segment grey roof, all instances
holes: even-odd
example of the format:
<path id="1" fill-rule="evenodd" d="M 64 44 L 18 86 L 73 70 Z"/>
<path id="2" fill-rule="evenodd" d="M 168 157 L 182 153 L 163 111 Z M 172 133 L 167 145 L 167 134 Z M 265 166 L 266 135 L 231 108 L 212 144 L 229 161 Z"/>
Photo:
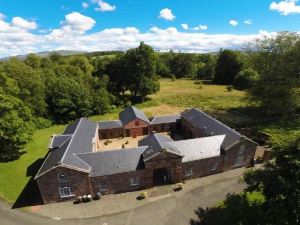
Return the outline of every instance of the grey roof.
<path id="1" fill-rule="evenodd" d="M 180 152 L 184 155 L 182 161 L 183 162 L 187 162 L 192 161 L 219 156 L 220 156 L 221 152 L 221 145 L 224 140 L 225 136 L 226 135 L 215 135 L 217 136 L 213 136 L 200 138 L 186 140 L 176 141 L 168 144 L 175 145 Z"/>
<path id="2" fill-rule="evenodd" d="M 159 124 L 171 123 L 175 123 L 179 120 L 181 119 L 181 115 L 171 115 L 169 116 L 156 116 L 152 118 L 151 123 L 152 125 Z"/>
<path id="3" fill-rule="evenodd" d="M 166 143 L 173 142 L 173 140 L 167 137 L 160 134 L 155 133 L 147 136 L 138 142 L 138 145 L 141 146 L 149 146 L 149 148 L 144 152 L 143 157 L 145 161 L 149 160 L 149 159 L 163 151 L 167 151 L 174 154 L 182 156 L 180 155 L 182 155 L 176 147 L 177 146 L 169 145 Z"/>
<path id="4" fill-rule="evenodd" d="M 202 111 L 198 110 L 199 109 L 192 108 L 182 113 L 182 116 L 189 121 L 196 127 L 201 130 L 204 134 L 208 136 L 225 134 L 226 135 L 224 140 L 221 146 L 225 149 L 234 143 L 242 138 L 242 135 L 237 132 L 226 125 L 208 115 Z"/>
<path id="5" fill-rule="evenodd" d="M 140 110 L 133 106 L 129 106 L 131 107 L 128 107 L 121 112 L 119 113 L 119 117 L 123 124 L 124 125 L 128 124 L 128 123 L 137 118 L 146 122 L 150 124 L 150 122 L 146 116 L 143 111 Z"/>
<path id="6" fill-rule="evenodd" d="M 56 148 L 61 147 L 62 143 L 63 144 L 73 136 L 69 134 L 67 135 L 54 135 L 51 140 L 51 142 L 49 146 L 49 148 Z"/>
<path id="7" fill-rule="evenodd" d="M 80 121 L 80 119 L 78 119 L 73 123 L 69 124 L 64 131 L 63 134 L 73 134 L 75 131 Z"/>
<path id="8" fill-rule="evenodd" d="M 100 130 L 107 129 L 122 128 L 123 126 L 122 121 L 120 120 L 114 120 L 110 121 L 102 121 L 98 122 L 98 125 Z"/>
<path id="9" fill-rule="evenodd" d="M 35 178 L 39 177 L 40 176 L 46 172 L 50 170 L 56 166 L 59 165 L 62 158 L 69 144 L 70 140 L 69 138 L 61 147 L 51 150 L 49 150 L 48 154 L 37 174 Z"/>
<path id="10" fill-rule="evenodd" d="M 90 121 L 86 118 L 82 118 L 78 120 L 73 124 L 69 125 L 66 129 L 64 133 L 67 131 L 67 133 L 73 132 L 70 138 L 63 144 L 61 146 L 50 151 L 48 155 L 36 176 L 36 178 L 40 176 L 44 173 L 56 166 L 59 165 L 70 167 L 83 171 L 90 172 L 90 166 L 76 156 L 76 154 L 83 153 L 92 152 L 93 140 L 96 134 L 97 123 Z"/>
<path id="11" fill-rule="evenodd" d="M 121 173 L 135 171 L 139 169 L 143 169 L 144 166 L 141 155 L 147 149 L 147 145 L 142 147 L 132 148 L 118 150 L 114 150 L 98 152 L 79 154 L 77 156 L 88 164 L 89 164 L 91 168 L 91 172 L 90 176 L 94 177 L 97 176 L 101 176 Z"/>

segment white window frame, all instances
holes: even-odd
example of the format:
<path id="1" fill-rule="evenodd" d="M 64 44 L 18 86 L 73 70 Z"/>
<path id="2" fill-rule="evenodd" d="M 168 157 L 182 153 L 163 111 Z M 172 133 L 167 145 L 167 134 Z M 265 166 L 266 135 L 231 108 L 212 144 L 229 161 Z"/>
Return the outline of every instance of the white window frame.
<path id="1" fill-rule="evenodd" d="M 59 193 L 61 198 L 71 197 L 75 196 L 74 191 L 73 193 L 73 188 L 69 186 L 64 186 L 59 188 Z"/>
<path id="2" fill-rule="evenodd" d="M 130 182 L 130 186 L 135 186 L 139 185 L 139 181 L 138 177 L 131 177 Z"/>
<path id="3" fill-rule="evenodd" d="M 68 181 L 68 178 L 65 173 L 61 172 L 63 173 L 59 173 L 58 175 L 58 179 L 59 183 L 64 183 Z M 65 178 L 60 177 L 62 176 Z"/>
<path id="4" fill-rule="evenodd" d="M 107 190 L 107 185 L 105 181 L 100 181 L 99 184 L 99 191 L 102 192 L 106 192 Z"/>
<path id="5" fill-rule="evenodd" d="M 189 177 L 193 175 L 193 170 L 194 169 L 190 168 L 186 170 L 185 173 L 185 177 Z"/>

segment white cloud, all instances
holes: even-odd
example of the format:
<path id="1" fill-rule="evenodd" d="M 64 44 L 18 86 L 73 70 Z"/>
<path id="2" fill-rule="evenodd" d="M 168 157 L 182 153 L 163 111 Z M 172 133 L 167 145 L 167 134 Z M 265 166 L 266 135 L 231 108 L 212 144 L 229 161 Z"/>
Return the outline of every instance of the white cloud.
<path id="1" fill-rule="evenodd" d="M 246 21 L 245 19 L 244 24 L 248 25 L 252 25 L 253 23 L 251 19 L 247 20 Z"/>
<path id="2" fill-rule="evenodd" d="M 89 6 L 90 5 L 86 2 L 82 2 L 82 7 L 85 9 L 87 9 Z"/>
<path id="3" fill-rule="evenodd" d="M 101 0 L 98 2 L 98 6 L 100 7 L 96 7 L 95 10 L 98 11 L 103 11 L 101 12 L 109 11 L 113 11 L 117 8 L 116 7 L 115 5 L 111 5 L 108 3 L 102 0 Z"/>
<path id="4" fill-rule="evenodd" d="M 61 28 L 65 30 L 63 31 L 73 31 L 77 33 L 82 34 L 91 29 L 92 29 L 96 22 L 95 20 L 89 17 L 83 15 L 77 12 L 73 12 L 69 14 L 68 13 L 65 17 L 65 20 L 60 23 L 64 26 Z"/>
<path id="5" fill-rule="evenodd" d="M 232 20 L 229 21 L 229 24 L 232 26 L 237 26 L 238 24 L 238 22 L 237 21 L 232 19 Z"/>
<path id="6" fill-rule="evenodd" d="M 100 31 L 87 34 L 85 32 L 93 27 L 95 23 L 93 19 L 82 15 L 76 11 L 65 16 L 65 20 L 61 22 L 61 26 L 46 33 L 41 29 L 41 33 L 32 33 L 31 31 L 15 27 L 10 23 L 0 20 L 0 57 L 3 57 L 34 52 L 60 50 L 95 51 L 120 50 L 126 50 L 138 46 L 141 40 L 152 46 L 155 50 L 164 51 L 198 52 L 202 53 L 218 51 L 221 48 L 240 49 L 244 44 L 256 39 L 265 36 L 273 36 L 277 33 L 270 33 L 263 30 L 256 34 L 244 35 L 222 34 L 210 34 L 194 32 L 181 32 L 174 27 L 170 27 L 163 29 L 156 27 L 152 27 L 149 31 L 143 32 L 139 31 L 136 27 L 115 28 L 111 28 Z"/>
<path id="7" fill-rule="evenodd" d="M 193 27 L 193 30 L 198 30 L 196 31 L 203 30 L 207 30 L 208 28 L 208 26 L 206 25 L 199 25 L 195 27 Z"/>
<path id="8" fill-rule="evenodd" d="M 181 24 L 181 26 L 184 30 L 188 30 L 189 28 L 188 24 Z"/>
<path id="9" fill-rule="evenodd" d="M 4 20 L 6 17 L 3 13 L 0 13 L 0 20 Z"/>
<path id="10" fill-rule="evenodd" d="M 290 14 L 299 14 L 300 12 L 300 6 L 298 5 L 297 4 L 298 0 L 283 0 L 278 3 L 276 2 L 272 2 L 269 7 L 270 9 L 271 10 L 280 12 L 280 14 L 286 16 Z"/>
<path id="11" fill-rule="evenodd" d="M 175 19 L 175 15 L 172 13 L 171 9 L 167 8 L 165 8 L 161 10 L 159 14 L 159 18 L 162 18 L 166 20 L 173 21 Z"/>
<path id="12" fill-rule="evenodd" d="M 11 21 L 12 26 L 21 28 L 22 29 L 29 30 L 33 30 L 37 28 L 37 24 L 33 21 L 29 21 L 21 17 L 13 17 L 12 22 Z"/>

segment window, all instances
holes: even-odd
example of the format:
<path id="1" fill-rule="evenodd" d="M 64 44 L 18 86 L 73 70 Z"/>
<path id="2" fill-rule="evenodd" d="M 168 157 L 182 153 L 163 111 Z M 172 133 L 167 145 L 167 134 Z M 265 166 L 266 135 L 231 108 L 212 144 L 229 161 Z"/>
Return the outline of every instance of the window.
<path id="1" fill-rule="evenodd" d="M 189 169 L 185 171 L 185 175 L 186 177 L 191 176 L 192 176 L 193 172 L 192 168 Z"/>
<path id="2" fill-rule="evenodd" d="M 67 180 L 67 177 L 65 173 L 59 173 L 58 177 L 59 183 L 62 183 L 67 182 L 68 178 Z"/>
<path id="3" fill-rule="evenodd" d="M 132 177 L 131 180 L 131 186 L 137 186 L 139 184 L 138 179 L 137 177 Z"/>
<path id="4" fill-rule="evenodd" d="M 216 171 L 217 170 L 218 162 L 216 162 L 211 170 L 212 171 Z"/>
<path id="5" fill-rule="evenodd" d="M 65 187 L 60 187 L 59 189 L 60 197 L 69 197 L 74 196 L 73 189 L 72 187 L 68 186 L 63 186 Z"/>
<path id="6" fill-rule="evenodd" d="M 139 126 L 139 121 L 135 121 L 135 126 Z"/>
<path id="7" fill-rule="evenodd" d="M 240 149 L 239 150 L 237 158 L 235 162 L 234 166 L 241 166 L 243 164 L 244 158 L 244 153 L 246 149 L 245 145 L 241 145 Z"/>
<path id="8" fill-rule="evenodd" d="M 107 186 L 105 181 L 100 181 L 99 184 L 99 188 L 100 192 L 104 192 L 107 191 Z"/>

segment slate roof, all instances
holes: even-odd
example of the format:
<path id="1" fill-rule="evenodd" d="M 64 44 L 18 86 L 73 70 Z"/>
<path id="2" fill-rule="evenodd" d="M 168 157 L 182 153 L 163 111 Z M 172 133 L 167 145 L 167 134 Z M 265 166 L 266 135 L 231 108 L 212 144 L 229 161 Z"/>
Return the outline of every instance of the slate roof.
<path id="1" fill-rule="evenodd" d="M 152 118 L 151 117 L 151 122 L 150 124 L 152 125 L 159 124 L 172 123 L 176 123 L 178 119 L 179 120 L 181 119 L 181 115 L 173 115 L 169 116 L 156 116 Z"/>
<path id="2" fill-rule="evenodd" d="M 182 116 L 208 136 L 225 134 L 226 135 L 224 140 L 221 146 L 225 149 L 227 148 L 242 138 L 242 135 L 237 132 L 226 125 L 208 115 L 202 111 L 194 108 L 192 108 L 182 113 Z"/>
<path id="3" fill-rule="evenodd" d="M 114 120 L 110 121 L 102 121 L 98 122 L 98 125 L 100 130 L 107 129 L 122 128 L 123 126 L 122 121 L 120 120 Z"/>
<path id="4" fill-rule="evenodd" d="M 74 122 L 76 123 L 71 124 L 65 129 L 64 134 L 69 133 L 71 137 L 59 147 L 49 151 L 48 155 L 45 160 L 43 164 L 37 174 L 35 178 L 39 177 L 44 173 L 56 166 L 60 165 L 73 168 L 79 170 L 87 172 L 91 171 L 90 170 L 90 166 L 86 163 L 77 157 L 76 154 L 83 153 L 92 152 L 92 146 L 93 140 L 95 136 L 97 127 L 97 123 L 90 121 L 86 118 L 82 118 Z"/>
<path id="5" fill-rule="evenodd" d="M 221 145 L 224 140 L 225 136 L 226 135 L 215 135 L 217 136 L 213 136 L 200 138 L 186 140 L 176 141 L 168 144 L 175 145 L 180 152 L 184 155 L 182 161 L 182 162 L 186 162 L 198 160 L 213 157 L 220 156 L 221 152 Z"/>
<path id="6" fill-rule="evenodd" d="M 126 108 L 121 112 L 119 113 L 119 117 L 123 124 L 124 125 L 128 124 L 130 122 L 135 119 L 139 119 L 144 121 L 150 124 L 150 122 L 146 116 L 143 111 L 140 110 L 133 106 L 131 106 Z"/>
<path id="7" fill-rule="evenodd" d="M 141 155 L 147 149 L 147 146 L 132 148 L 115 150 L 98 152 L 80 154 L 76 155 L 85 162 L 91 166 L 91 172 L 90 176 L 94 177 L 97 176 L 101 176 L 121 173 L 135 171 L 142 168 L 143 170 L 144 166 Z"/>
<path id="8" fill-rule="evenodd" d="M 169 142 L 173 142 L 173 140 L 165 136 L 155 133 L 147 136 L 138 142 L 138 145 L 141 146 L 149 146 L 149 147 L 143 154 L 144 161 L 146 161 L 163 151 L 165 151 L 169 152 L 173 154 L 179 155 L 181 156 L 182 155 L 178 149 L 177 150 L 176 146 L 170 145 L 168 145 Z"/>
<path id="9" fill-rule="evenodd" d="M 51 142 L 49 146 L 50 149 L 55 148 L 61 147 L 62 143 L 63 144 L 73 136 L 69 134 L 67 135 L 54 135 L 51 140 Z"/>

